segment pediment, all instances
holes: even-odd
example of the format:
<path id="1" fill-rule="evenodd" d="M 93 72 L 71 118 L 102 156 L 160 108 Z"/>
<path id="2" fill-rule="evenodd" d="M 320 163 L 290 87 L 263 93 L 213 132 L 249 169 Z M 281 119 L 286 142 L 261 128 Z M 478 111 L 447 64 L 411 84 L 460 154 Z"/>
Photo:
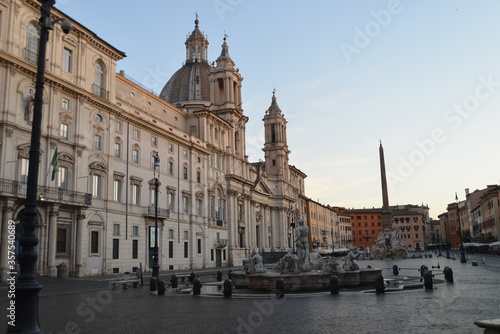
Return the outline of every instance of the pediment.
<path id="1" fill-rule="evenodd" d="M 270 189 L 262 178 L 258 177 L 260 178 L 257 178 L 252 189 L 254 191 L 265 194 L 272 195 L 272 193 Z"/>

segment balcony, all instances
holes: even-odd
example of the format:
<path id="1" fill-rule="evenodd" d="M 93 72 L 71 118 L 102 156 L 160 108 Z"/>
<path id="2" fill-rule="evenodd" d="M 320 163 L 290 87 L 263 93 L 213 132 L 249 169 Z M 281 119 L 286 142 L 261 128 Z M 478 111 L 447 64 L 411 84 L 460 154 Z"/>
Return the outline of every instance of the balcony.
<path id="1" fill-rule="evenodd" d="M 94 94 L 104 99 L 109 99 L 108 95 L 108 91 L 101 87 L 94 84 L 92 84 L 92 90 L 93 94 Z"/>
<path id="2" fill-rule="evenodd" d="M 222 249 L 226 247 L 228 242 L 227 241 L 229 240 L 225 239 L 216 239 L 214 242 L 214 248 L 217 249 Z"/>
<path id="3" fill-rule="evenodd" d="M 91 194 L 72 191 L 60 188 L 41 186 L 37 186 L 37 198 L 41 201 L 60 203 L 87 207 L 92 205 L 92 198 Z M 26 198 L 27 183 L 13 180 L 4 179 L 0 179 L 0 196 L 11 196 L 21 198 Z"/>
<path id="4" fill-rule="evenodd" d="M 158 217 L 162 219 L 171 217 L 170 216 L 170 210 L 168 209 L 158 208 Z M 145 216 L 150 217 L 155 217 L 155 206 L 153 205 L 149 205 L 151 206 L 148 206 L 147 212 Z"/>

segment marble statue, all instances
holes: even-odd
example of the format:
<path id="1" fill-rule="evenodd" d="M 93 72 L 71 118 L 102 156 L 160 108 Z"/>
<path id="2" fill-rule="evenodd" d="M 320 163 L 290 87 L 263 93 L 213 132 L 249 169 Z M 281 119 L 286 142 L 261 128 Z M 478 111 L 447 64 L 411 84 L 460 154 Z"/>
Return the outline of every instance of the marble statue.
<path id="1" fill-rule="evenodd" d="M 357 247 L 352 247 L 351 249 L 345 258 L 345 262 L 343 267 L 345 271 L 354 271 L 359 270 L 359 266 L 356 260 L 359 258 L 362 253 Z"/>
<path id="2" fill-rule="evenodd" d="M 298 273 L 300 272 L 299 261 L 299 257 L 290 250 L 287 254 L 278 261 L 272 269 L 278 271 L 282 274 L 291 273 Z"/>
<path id="3" fill-rule="evenodd" d="M 372 247 L 372 254 L 373 258 L 379 259 L 383 259 L 384 257 L 399 258 L 406 258 L 408 254 L 407 246 L 401 242 L 397 236 L 397 228 L 392 228 L 390 229 L 386 228 L 379 233 L 378 238 L 373 240 L 377 243 Z"/>
<path id="4" fill-rule="evenodd" d="M 243 262 L 243 267 L 246 274 L 261 273 L 265 273 L 266 271 L 265 266 L 264 268 L 263 263 L 262 256 L 255 250 L 254 249 L 248 259 L 244 259 Z"/>
<path id="5" fill-rule="evenodd" d="M 297 254 L 299 261 L 299 266 L 302 272 L 306 272 L 312 270 L 312 265 L 310 261 L 309 252 L 309 231 L 308 227 L 305 223 L 305 219 L 299 219 L 298 222 L 299 225 L 296 230 L 296 238 L 295 243 L 297 250 Z"/>
<path id="6" fill-rule="evenodd" d="M 322 267 L 322 271 L 326 273 L 339 273 L 340 271 L 340 262 L 339 264 L 334 256 L 324 260 L 324 262 Z"/>

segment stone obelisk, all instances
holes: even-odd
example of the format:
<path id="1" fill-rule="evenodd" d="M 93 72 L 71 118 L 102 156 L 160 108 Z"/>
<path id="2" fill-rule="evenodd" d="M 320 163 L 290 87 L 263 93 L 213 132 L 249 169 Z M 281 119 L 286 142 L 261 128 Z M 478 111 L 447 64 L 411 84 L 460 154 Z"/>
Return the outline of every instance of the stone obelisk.
<path id="1" fill-rule="evenodd" d="M 383 207 L 382 208 L 382 229 L 391 229 L 392 227 L 391 216 L 391 212 L 389 206 L 387 183 L 385 167 L 384 151 L 382 145 L 381 140 L 380 143 L 379 151 L 380 161 L 381 176 Z"/>

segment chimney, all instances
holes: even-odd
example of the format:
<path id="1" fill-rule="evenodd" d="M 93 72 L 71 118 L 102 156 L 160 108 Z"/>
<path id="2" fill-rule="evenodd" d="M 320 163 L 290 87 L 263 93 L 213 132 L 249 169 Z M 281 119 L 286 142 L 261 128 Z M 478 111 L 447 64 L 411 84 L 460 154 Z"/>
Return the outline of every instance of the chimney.
<path id="1" fill-rule="evenodd" d="M 469 194 L 469 188 L 465 188 L 465 195 L 468 196 Z"/>

